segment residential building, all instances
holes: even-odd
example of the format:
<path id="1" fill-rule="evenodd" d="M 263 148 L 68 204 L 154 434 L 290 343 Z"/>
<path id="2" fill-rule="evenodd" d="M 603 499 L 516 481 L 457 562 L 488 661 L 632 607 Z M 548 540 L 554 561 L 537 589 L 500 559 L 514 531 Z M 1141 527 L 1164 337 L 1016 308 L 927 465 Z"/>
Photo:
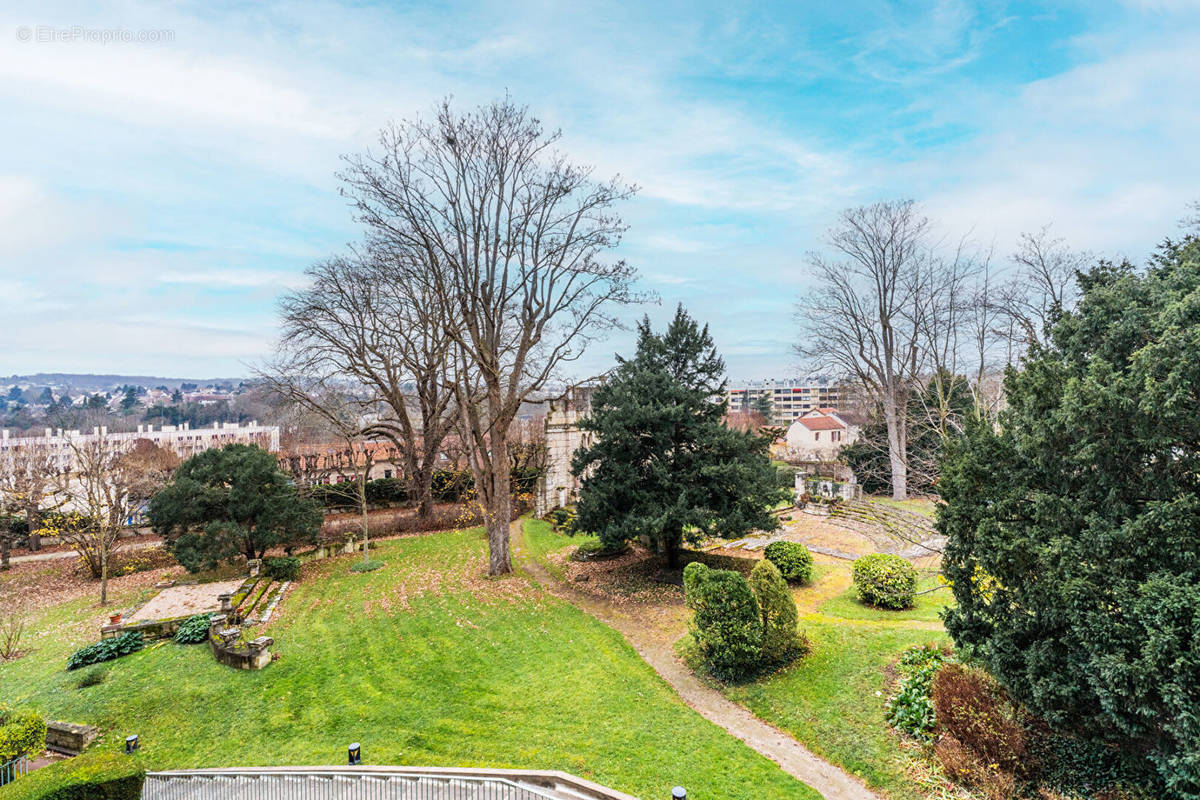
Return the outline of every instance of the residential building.
<path id="1" fill-rule="evenodd" d="M 765 396 L 771 399 L 773 416 L 770 424 L 787 427 L 806 412 L 823 407 L 837 408 L 841 399 L 839 384 L 827 376 L 811 376 L 803 378 L 780 380 L 770 379 L 729 383 L 726 390 L 730 413 L 753 411 L 760 398 Z"/>
<path id="2" fill-rule="evenodd" d="M 136 440 L 145 439 L 184 458 L 214 447 L 221 447 L 232 443 L 255 444 L 272 452 L 279 451 L 279 426 L 259 425 L 256 420 L 243 425 L 236 423 L 215 423 L 212 427 L 192 429 L 188 423 L 177 426 L 163 425 L 156 429 L 154 425 L 138 425 L 136 431 L 109 432 L 106 427 L 93 428 L 91 433 L 69 430 L 46 428 L 42 436 L 11 436 L 9 430 L 0 431 L 0 454 L 21 449 L 45 449 L 56 454 L 59 468 L 69 469 L 74 465 L 72 444 L 80 445 L 103 435 L 108 441 L 128 443 L 131 447 Z"/>
<path id="3" fill-rule="evenodd" d="M 807 461 L 833 461 L 842 447 L 853 442 L 858 436 L 858 427 L 849 423 L 834 408 L 822 407 L 804 413 L 791 424 L 787 432 L 787 454 L 792 460 Z"/>

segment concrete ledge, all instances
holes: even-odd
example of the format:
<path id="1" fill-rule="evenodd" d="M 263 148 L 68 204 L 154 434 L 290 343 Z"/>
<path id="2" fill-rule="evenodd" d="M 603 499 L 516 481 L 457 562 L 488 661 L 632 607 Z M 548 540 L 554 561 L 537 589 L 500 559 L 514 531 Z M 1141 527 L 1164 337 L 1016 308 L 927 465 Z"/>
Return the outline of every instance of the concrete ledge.
<path id="1" fill-rule="evenodd" d="M 50 750 L 72 756 L 78 755 L 98 736 L 98 729 L 94 726 L 58 721 L 47 721 L 46 747 Z"/>

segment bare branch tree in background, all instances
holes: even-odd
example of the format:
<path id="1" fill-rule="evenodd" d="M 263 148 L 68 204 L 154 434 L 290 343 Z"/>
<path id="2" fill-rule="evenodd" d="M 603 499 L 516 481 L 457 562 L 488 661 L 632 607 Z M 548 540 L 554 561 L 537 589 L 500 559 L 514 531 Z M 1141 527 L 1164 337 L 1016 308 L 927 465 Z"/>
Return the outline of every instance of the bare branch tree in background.
<path id="1" fill-rule="evenodd" d="M 57 494 L 64 499 L 64 507 L 84 516 L 84 524 L 63 531 L 62 538 L 84 558 L 101 582 L 100 605 L 107 605 L 107 586 L 112 555 L 118 551 L 120 534 L 148 499 L 165 481 L 165 473 L 158 467 L 130 451 L 126 444 L 102 432 L 86 440 L 69 442 L 74 463 L 70 471 L 58 474 Z"/>
<path id="2" fill-rule="evenodd" d="M 16 450 L 11 450 L 0 456 L 0 509 L 24 512 L 27 527 L 30 551 L 40 550 L 39 534 L 41 519 L 47 500 L 53 507 L 59 504 L 52 491 L 55 477 L 60 471 L 55 454 L 46 448 L 27 447 Z M 11 543 L 11 531 L 0 529 L 0 569 L 9 569 Z"/>
<path id="3" fill-rule="evenodd" d="M 579 357 L 597 330 L 613 323 L 610 305 L 634 300 L 630 287 L 636 272 L 622 261 L 607 260 L 606 253 L 617 246 L 626 226 L 612 208 L 636 190 L 617 179 L 597 183 L 588 169 L 574 165 L 553 149 L 560 134 L 547 132 L 527 111 L 506 99 L 460 114 L 445 101 L 433 121 L 416 120 L 388 127 L 380 134 L 381 153 L 348 157 L 344 191 L 371 232 L 371 243 L 394 255 L 399 266 L 421 271 L 453 342 L 453 383 L 488 533 L 491 574 L 510 573 L 509 534 L 511 507 L 508 442 L 512 423 L 524 401 L 547 385 L 561 365 Z"/>
<path id="4" fill-rule="evenodd" d="M 1007 363 L 1014 363 L 1030 348 L 1043 342 L 1047 331 L 1063 312 L 1074 307 L 1078 291 L 1076 276 L 1094 258 L 1090 252 L 1070 250 L 1062 238 L 1052 238 L 1048 224 L 1036 233 L 1021 233 L 1016 252 L 1010 257 L 1017 270 L 1008 282 L 999 287 L 991 301 L 998 312 L 998 330 L 1009 340 Z"/>
<path id="5" fill-rule="evenodd" d="M 278 353 L 290 376 L 324 380 L 340 377 L 365 386 L 387 410 L 363 434 L 388 438 L 402 454 L 411 496 L 417 501 L 419 516 L 428 516 L 433 508 L 431 481 L 439 450 L 454 421 L 454 392 L 445 382 L 451 342 L 444 322 L 437 315 L 437 302 L 430 295 L 422 270 L 396 264 L 384 248 L 373 248 L 367 256 L 328 259 L 306 271 L 312 282 L 308 288 L 285 295 L 280 302 L 283 329 Z"/>
<path id="6" fill-rule="evenodd" d="M 892 492 L 895 499 L 907 499 L 907 405 L 909 394 L 927 360 L 930 294 L 942 281 L 929 263 L 931 224 L 910 199 L 846 209 L 829 233 L 828 244 L 839 258 L 832 261 L 815 252 L 808 257 L 818 286 L 800 302 L 799 317 L 803 331 L 796 349 L 801 358 L 819 367 L 855 379 L 886 419 Z"/>
<path id="7" fill-rule="evenodd" d="M 286 404 L 318 421 L 346 445 L 345 467 L 354 473 L 361 520 L 363 563 L 369 561 L 369 518 L 366 487 L 374 461 L 374 454 L 368 443 L 368 430 L 373 426 L 366 413 L 375 403 L 373 398 L 356 397 L 348 388 L 334 385 L 330 378 L 316 378 L 296 374 L 297 365 L 278 361 L 271 371 L 259 373 L 265 390 Z M 311 366 L 305 362 L 301 366 Z"/>

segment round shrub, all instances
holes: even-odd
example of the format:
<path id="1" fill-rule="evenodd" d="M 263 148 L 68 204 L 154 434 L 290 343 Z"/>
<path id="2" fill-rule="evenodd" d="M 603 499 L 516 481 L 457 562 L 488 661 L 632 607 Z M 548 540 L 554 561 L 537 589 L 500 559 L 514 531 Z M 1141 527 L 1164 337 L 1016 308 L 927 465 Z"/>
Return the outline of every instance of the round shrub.
<path id="1" fill-rule="evenodd" d="M 31 710 L 17 710 L 0 703 L 0 763 L 5 763 L 21 756 L 39 753 L 44 749 L 47 725 L 41 716 Z"/>
<path id="2" fill-rule="evenodd" d="M 367 560 L 358 560 L 348 568 L 350 572 L 361 573 L 373 571 L 384 566 L 385 562 L 379 559 L 369 559 Z"/>
<path id="3" fill-rule="evenodd" d="M 176 643 L 183 644 L 197 644 L 207 641 L 210 629 L 211 617 L 210 613 L 194 615 L 183 622 L 173 638 Z"/>
<path id="4" fill-rule="evenodd" d="M 717 677 L 728 680 L 739 680 L 757 670 L 761 661 L 762 627 L 759 605 L 745 577 L 733 570 L 712 570 L 700 562 L 691 562 L 684 570 L 685 600 L 693 611 L 692 630 L 700 653 L 708 670 Z"/>
<path id="5" fill-rule="evenodd" d="M 786 541 L 777 541 L 767 546 L 764 550 L 764 557 L 777 567 L 783 578 L 788 581 L 802 584 L 807 583 L 812 579 L 813 565 L 813 558 L 807 547 L 801 543 Z"/>
<path id="6" fill-rule="evenodd" d="M 911 563 L 897 555 L 876 553 L 861 557 L 853 563 L 852 575 L 859 599 L 864 603 L 884 609 L 901 610 L 913 607 L 917 581 L 917 571 Z"/>
<path id="7" fill-rule="evenodd" d="M 749 582 L 760 608 L 762 635 L 761 655 L 763 666 L 774 666 L 787 663 L 803 653 L 806 649 L 805 641 L 798 631 L 798 614 L 794 600 L 789 589 L 778 568 L 770 561 L 765 559 L 758 562 L 750 573 Z"/>

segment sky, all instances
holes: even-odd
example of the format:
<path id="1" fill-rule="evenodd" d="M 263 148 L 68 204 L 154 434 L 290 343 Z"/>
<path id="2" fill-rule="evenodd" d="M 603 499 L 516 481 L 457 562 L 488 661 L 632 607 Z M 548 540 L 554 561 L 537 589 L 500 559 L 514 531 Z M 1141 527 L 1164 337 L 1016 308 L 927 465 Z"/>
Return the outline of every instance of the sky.
<path id="1" fill-rule="evenodd" d="M 563 136 L 560 147 L 576 161 L 638 184 L 639 195 L 620 209 L 630 228 L 618 254 L 640 270 L 640 287 L 658 295 L 659 303 L 623 310 L 626 319 L 666 320 L 680 301 L 711 329 L 732 378 L 793 377 L 804 371 L 792 353 L 795 303 L 812 284 L 805 255 L 824 249 L 825 233 L 842 208 L 895 198 L 916 198 L 944 235 L 991 250 L 1001 268 L 1021 232 L 1047 226 L 1073 247 L 1142 262 L 1200 195 L 1200 0 L 1052 3 L 712 2 L 647 3 L 479 2 L 419 3 L 267 2 L 43 2 L 0 12 L 0 374 L 46 371 L 238 377 L 270 354 L 277 331 L 276 297 L 302 284 L 305 266 L 344 249 L 361 235 L 337 187 L 341 156 L 365 151 L 386 123 L 426 115 L 447 95 L 464 108 L 510 94 Z M 633 340 L 625 331 L 594 344 L 577 368 L 583 375 L 605 369 Z"/>

